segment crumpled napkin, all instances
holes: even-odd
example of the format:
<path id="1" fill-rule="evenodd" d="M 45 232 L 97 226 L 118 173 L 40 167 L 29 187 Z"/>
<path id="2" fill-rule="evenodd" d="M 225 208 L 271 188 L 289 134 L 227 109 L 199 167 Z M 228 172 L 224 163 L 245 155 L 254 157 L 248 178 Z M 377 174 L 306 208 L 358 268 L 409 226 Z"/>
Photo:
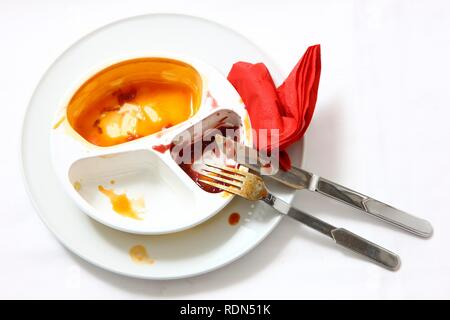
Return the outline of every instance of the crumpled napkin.
<path id="1" fill-rule="evenodd" d="M 275 86 L 273 80 L 266 66 L 262 63 L 253 64 L 245 62 L 238 62 L 234 64 L 228 75 L 228 79 L 239 93 L 247 109 L 253 129 L 256 129 L 255 146 L 258 150 L 264 148 L 270 152 L 276 149 L 280 149 L 280 167 L 284 170 L 290 170 L 291 162 L 285 148 L 302 138 L 311 121 L 316 104 L 321 68 L 320 45 L 315 45 L 308 48 L 302 57 L 286 79 L 277 89 Z M 264 138 L 263 132 L 258 129 L 279 129 L 278 142 L 271 141 L 269 132 Z"/>

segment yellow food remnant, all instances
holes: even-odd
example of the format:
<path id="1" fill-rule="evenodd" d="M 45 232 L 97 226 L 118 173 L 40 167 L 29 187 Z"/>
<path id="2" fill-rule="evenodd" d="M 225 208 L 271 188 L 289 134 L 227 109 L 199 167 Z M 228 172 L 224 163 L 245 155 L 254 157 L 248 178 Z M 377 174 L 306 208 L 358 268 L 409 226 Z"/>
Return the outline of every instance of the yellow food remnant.
<path id="1" fill-rule="evenodd" d="M 224 190 L 221 194 L 221 195 L 223 198 L 227 198 L 231 196 L 231 194 L 229 192 L 225 191 Z"/>
<path id="2" fill-rule="evenodd" d="M 65 120 L 65 116 L 62 116 L 58 121 L 53 127 L 53 129 L 57 129 L 64 121 Z"/>
<path id="3" fill-rule="evenodd" d="M 112 190 L 107 189 L 100 185 L 97 189 L 109 198 L 112 205 L 114 211 L 124 216 L 135 219 L 142 220 L 139 216 L 139 212 L 135 211 L 135 207 L 139 207 L 143 208 L 145 204 L 143 199 L 134 200 L 130 200 L 126 194 L 117 194 Z"/>
<path id="4" fill-rule="evenodd" d="M 129 249 L 129 254 L 131 258 L 134 262 L 142 264 L 144 263 L 149 264 L 153 264 L 154 260 L 149 257 L 146 248 L 142 245 L 136 245 Z"/>
<path id="5" fill-rule="evenodd" d="M 110 184 L 115 184 L 115 180 L 110 180 Z"/>
<path id="6" fill-rule="evenodd" d="M 251 128 L 251 124 L 250 119 L 247 113 L 244 118 L 244 128 L 246 133 L 246 137 L 245 137 L 247 142 L 251 140 L 251 135 L 252 133 Z"/>
<path id="7" fill-rule="evenodd" d="M 78 181 L 76 181 L 73 185 L 75 190 L 78 191 L 81 189 L 81 183 Z"/>

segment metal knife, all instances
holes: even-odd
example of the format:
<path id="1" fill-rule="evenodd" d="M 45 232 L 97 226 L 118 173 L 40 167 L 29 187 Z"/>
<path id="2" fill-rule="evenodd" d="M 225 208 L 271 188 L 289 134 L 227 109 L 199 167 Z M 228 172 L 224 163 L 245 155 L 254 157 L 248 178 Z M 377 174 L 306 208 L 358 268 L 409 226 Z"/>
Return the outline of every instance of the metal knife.
<path id="1" fill-rule="evenodd" d="M 275 174 L 266 176 L 295 189 L 306 189 L 334 199 L 375 217 L 418 236 L 426 238 L 431 237 L 433 230 L 432 225 L 428 221 L 409 214 L 384 203 L 323 178 L 315 174 L 299 168 L 293 167 L 288 171 L 278 170 Z M 270 163 L 270 159 L 263 156 L 255 149 L 242 144 L 218 134 L 215 139 L 219 146 L 224 146 L 226 141 L 227 145 L 231 144 L 235 149 L 234 155 L 237 162 L 260 174 L 262 169 L 264 169 L 264 163 Z"/>
<path id="2" fill-rule="evenodd" d="M 354 252 L 362 255 L 374 262 L 390 270 L 395 271 L 399 269 L 400 265 L 400 260 L 399 256 L 392 252 L 351 232 L 343 228 L 339 228 L 329 224 L 298 209 L 292 207 L 284 201 L 269 193 L 269 195 L 262 200 L 281 213 L 286 215 L 331 238 L 338 244 Z"/>

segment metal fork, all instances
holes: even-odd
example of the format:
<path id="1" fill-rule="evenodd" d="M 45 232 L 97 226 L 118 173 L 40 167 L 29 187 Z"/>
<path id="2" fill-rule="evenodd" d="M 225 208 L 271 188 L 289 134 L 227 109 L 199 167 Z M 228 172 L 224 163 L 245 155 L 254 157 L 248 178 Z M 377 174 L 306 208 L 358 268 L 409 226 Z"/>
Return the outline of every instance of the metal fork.
<path id="1" fill-rule="evenodd" d="M 206 184 L 237 195 L 252 201 L 261 200 L 271 206 L 279 212 L 286 215 L 331 238 L 338 244 L 344 247 L 364 256 L 373 262 L 393 271 L 397 270 L 400 266 L 400 260 L 399 256 L 343 228 L 337 228 L 323 221 L 304 212 L 292 207 L 287 203 L 270 193 L 264 183 L 261 177 L 251 173 L 246 172 L 233 168 L 216 164 L 205 163 L 205 166 L 200 173 L 209 179 L 200 179 L 199 181 Z"/>

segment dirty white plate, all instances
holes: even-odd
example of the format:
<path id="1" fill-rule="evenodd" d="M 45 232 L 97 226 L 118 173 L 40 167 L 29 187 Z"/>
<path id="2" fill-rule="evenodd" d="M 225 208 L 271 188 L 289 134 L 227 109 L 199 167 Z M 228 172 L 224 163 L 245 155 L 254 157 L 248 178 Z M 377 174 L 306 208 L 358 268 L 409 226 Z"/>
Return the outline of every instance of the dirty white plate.
<path id="1" fill-rule="evenodd" d="M 57 59 L 41 80 L 32 98 L 24 120 L 22 143 L 22 159 L 26 184 L 31 198 L 41 218 L 60 241 L 69 249 L 86 260 L 100 267 L 121 274 L 146 279 L 169 279 L 193 276 L 216 269 L 239 258 L 260 243 L 280 221 L 281 217 L 270 208 L 261 203 L 252 203 L 236 198 L 212 218 L 193 228 L 177 233 L 162 235 L 143 235 L 131 234 L 112 229 L 86 216 L 74 203 L 62 188 L 52 167 L 49 133 L 56 109 L 61 104 L 61 94 L 65 93 L 74 80 L 67 76 L 69 70 L 88 70 L 101 61 L 110 61 L 114 56 L 127 55 L 131 51 L 144 51 L 149 50 L 167 52 L 194 57 L 216 68 L 225 76 L 235 61 L 265 62 L 278 81 L 281 75 L 265 54 L 245 38 L 231 30 L 209 21 L 184 15 L 156 14 L 131 18 L 108 25 L 86 36 L 70 48 Z M 143 245 L 153 260 L 154 264 L 136 263 L 130 258 L 129 249 L 136 245 Z M 234 212 L 241 214 L 240 222 L 233 226 L 228 223 L 229 215 Z"/>

